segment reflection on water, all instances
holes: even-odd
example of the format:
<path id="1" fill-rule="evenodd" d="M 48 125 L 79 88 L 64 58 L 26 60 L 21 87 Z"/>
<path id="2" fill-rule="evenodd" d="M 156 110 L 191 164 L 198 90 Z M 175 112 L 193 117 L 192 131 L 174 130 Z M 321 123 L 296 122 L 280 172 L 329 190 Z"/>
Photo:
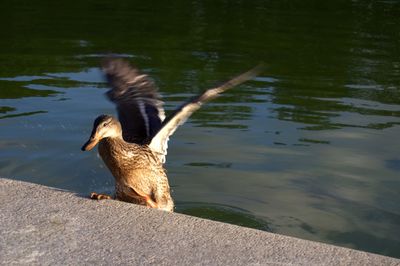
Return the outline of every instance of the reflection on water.
<path id="1" fill-rule="evenodd" d="M 176 211 L 185 214 L 218 221 L 225 222 L 241 226 L 244 226 L 260 230 L 271 231 L 268 227 L 268 225 L 266 221 L 257 218 L 246 211 L 242 209 L 237 208 L 233 206 L 224 205 L 220 205 L 213 203 L 187 202 L 181 203 L 177 201 L 177 206 Z"/>
<path id="2" fill-rule="evenodd" d="M 1 116 L 0 115 L 0 119 L 16 117 L 21 116 L 26 116 L 38 114 L 45 113 L 47 113 L 47 111 L 36 111 L 34 112 L 28 112 L 12 114 Z M 15 109 L 15 108 L 11 108 L 13 112 Z"/>
<path id="3" fill-rule="evenodd" d="M 328 3 L 319 1 L 196 1 L 153 2 L 125 1 L 113 2 L 98 0 L 76 4 L 72 1 L 64 2 L 62 8 L 50 1 L 20 4 L 10 1 L 4 3 L 0 12 L 0 26 L 3 36 L 0 40 L 0 175 L 84 193 L 113 190 L 113 179 L 95 152 L 81 153 L 79 149 L 90 132 L 93 119 L 102 113 L 115 114 L 114 106 L 103 97 L 106 88 L 98 66 L 102 56 L 110 52 L 116 52 L 132 61 L 153 77 L 160 88 L 168 111 L 205 89 L 216 85 L 262 61 L 266 63 L 266 71 L 252 81 L 230 91 L 202 108 L 171 138 L 166 166 L 179 212 L 299 237 L 400 257 L 400 208 L 399 151 L 400 117 L 400 3 L 396 1 L 337 1 Z"/>

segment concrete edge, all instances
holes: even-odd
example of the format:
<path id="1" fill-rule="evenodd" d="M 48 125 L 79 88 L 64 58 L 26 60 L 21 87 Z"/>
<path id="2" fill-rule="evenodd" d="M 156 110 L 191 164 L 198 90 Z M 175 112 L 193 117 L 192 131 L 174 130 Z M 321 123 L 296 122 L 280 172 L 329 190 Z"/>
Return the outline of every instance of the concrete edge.
<path id="1" fill-rule="evenodd" d="M 118 201 L 94 201 L 80 197 L 70 192 L 15 180 L 0 178 L 0 264 L 8 265 L 13 264 L 17 265 L 92 264 L 109 265 L 135 264 L 182 265 L 194 264 L 199 265 L 267 265 L 400 265 L 400 260 L 370 253 L 300 239 L 203 219 L 176 213 L 169 213 Z"/>

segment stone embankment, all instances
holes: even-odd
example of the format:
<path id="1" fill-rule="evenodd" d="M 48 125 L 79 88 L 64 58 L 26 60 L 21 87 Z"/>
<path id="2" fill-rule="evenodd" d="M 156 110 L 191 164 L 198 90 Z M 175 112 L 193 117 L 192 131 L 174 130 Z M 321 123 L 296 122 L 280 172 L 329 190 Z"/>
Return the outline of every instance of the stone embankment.
<path id="1" fill-rule="evenodd" d="M 174 213 L 169 213 L 118 201 L 108 200 L 97 202 L 69 192 L 23 182 L 0 178 L 0 265 L 9 265 L 145 265 L 149 264 L 162 265 L 400 265 L 400 260 L 388 257 L 266 232 Z"/>

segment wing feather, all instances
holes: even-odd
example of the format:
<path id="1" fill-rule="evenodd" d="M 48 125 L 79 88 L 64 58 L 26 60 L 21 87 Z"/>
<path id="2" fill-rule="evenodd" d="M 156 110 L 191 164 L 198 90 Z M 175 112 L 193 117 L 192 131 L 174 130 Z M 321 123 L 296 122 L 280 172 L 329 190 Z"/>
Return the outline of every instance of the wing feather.
<path id="1" fill-rule="evenodd" d="M 192 99 L 180 107 L 164 120 L 160 129 L 159 129 L 151 140 L 149 147 L 159 155 L 160 160 L 164 163 L 167 152 L 168 142 L 170 136 L 174 133 L 177 128 L 185 122 L 188 118 L 192 114 L 197 110 L 205 103 L 215 98 L 220 94 L 225 91 L 242 83 L 258 75 L 264 66 L 260 65 L 242 74 L 237 76 L 218 87 L 210 89 L 206 91 L 202 94 Z"/>
<path id="2" fill-rule="evenodd" d="M 137 68 L 132 66 L 127 62 L 121 59 L 109 57 L 104 60 L 102 64 L 103 71 L 111 88 L 106 94 L 111 101 L 116 104 L 118 115 L 123 131 L 123 137 L 125 141 L 142 144 L 149 140 L 160 128 L 165 117 L 163 107 L 163 103 L 156 87 L 154 83 L 146 74 L 142 74 Z"/>

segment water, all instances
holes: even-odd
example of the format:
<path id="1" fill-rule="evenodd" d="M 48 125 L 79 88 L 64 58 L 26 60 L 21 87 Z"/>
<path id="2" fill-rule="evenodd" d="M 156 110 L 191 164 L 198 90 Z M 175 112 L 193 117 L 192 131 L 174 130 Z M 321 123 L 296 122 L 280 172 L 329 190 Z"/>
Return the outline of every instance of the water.
<path id="1" fill-rule="evenodd" d="M 95 1 L 56 3 L 52 1 L 3 1 L 0 13 L 0 27 L 2 34 L 0 41 L 0 176 L 71 190 L 85 196 L 92 191 L 111 193 L 113 189 L 113 179 L 95 152 L 81 152 L 79 148 L 88 138 L 94 118 L 101 113 L 115 114 L 114 106 L 102 95 L 107 90 L 97 65 L 103 55 L 112 51 L 126 57 L 153 77 L 161 89 L 168 110 L 172 110 L 184 100 L 263 61 L 267 68 L 258 78 L 231 91 L 198 111 L 172 138 L 166 165 L 178 212 L 242 225 L 282 234 L 355 248 L 400 258 L 400 157 L 399 153 L 400 117 L 400 1 L 335 1 L 331 3 L 316 1 L 175 1 L 170 3 L 158 1 Z"/>

